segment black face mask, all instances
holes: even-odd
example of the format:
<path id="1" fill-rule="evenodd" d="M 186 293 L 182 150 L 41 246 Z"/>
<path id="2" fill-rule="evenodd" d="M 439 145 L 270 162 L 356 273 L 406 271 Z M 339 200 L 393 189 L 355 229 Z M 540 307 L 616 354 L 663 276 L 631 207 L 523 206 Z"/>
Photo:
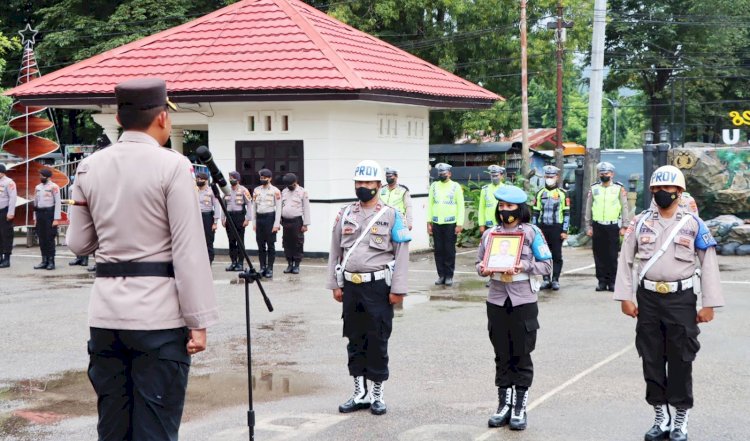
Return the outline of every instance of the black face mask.
<path id="1" fill-rule="evenodd" d="M 288 188 L 291 192 L 292 191 L 296 188 L 296 184 L 290 184 L 288 185 L 287 186 L 287 190 Z"/>
<path id="2" fill-rule="evenodd" d="M 270 180 L 268 179 L 261 179 L 260 181 L 261 185 L 265 185 L 264 186 L 269 184 L 270 182 Z"/>
<path id="3" fill-rule="evenodd" d="M 234 186 L 238 184 L 238 181 L 236 180 L 230 180 L 229 183 L 230 181 L 230 185 Z"/>
<path id="4" fill-rule="evenodd" d="M 439 175 L 438 178 L 441 182 L 443 182 L 447 181 L 448 177 L 447 175 Z"/>
<path id="5" fill-rule="evenodd" d="M 520 219 L 521 215 L 521 209 L 520 207 L 513 210 L 498 210 L 498 217 L 501 222 L 505 224 L 510 224 Z"/>
<path id="6" fill-rule="evenodd" d="M 367 202 L 373 199 L 377 193 L 377 189 L 371 189 L 364 187 L 358 187 L 355 191 L 358 199 L 362 202 Z"/>
<path id="7" fill-rule="evenodd" d="M 388 178 L 387 176 L 386 181 L 388 185 L 392 185 L 396 181 L 395 178 Z"/>
<path id="8" fill-rule="evenodd" d="M 654 201 L 657 205 L 663 209 L 670 207 L 678 197 L 676 192 L 668 192 L 664 190 L 660 190 L 653 194 Z"/>
<path id="9" fill-rule="evenodd" d="M 600 176 L 600 181 L 604 183 L 609 182 L 611 179 L 611 177 L 609 176 Z"/>
<path id="10" fill-rule="evenodd" d="M 206 181 L 197 181 L 197 183 L 198 187 L 202 187 L 206 185 Z"/>
<path id="11" fill-rule="evenodd" d="M 41 183 L 43 184 L 47 183 L 48 179 L 47 177 L 43 177 L 41 178 L 40 179 Z"/>

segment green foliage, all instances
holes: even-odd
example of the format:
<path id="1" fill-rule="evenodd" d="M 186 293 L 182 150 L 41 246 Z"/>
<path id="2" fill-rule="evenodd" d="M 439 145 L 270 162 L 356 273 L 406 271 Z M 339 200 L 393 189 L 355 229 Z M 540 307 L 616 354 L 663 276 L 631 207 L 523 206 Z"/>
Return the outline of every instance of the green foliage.
<path id="1" fill-rule="evenodd" d="M 464 228 L 457 238 L 457 246 L 464 246 L 468 247 L 477 245 L 481 237 L 480 226 L 478 222 L 478 210 L 480 206 L 481 198 L 480 200 L 481 189 L 484 184 L 478 181 L 473 181 L 469 180 L 468 185 L 461 185 L 463 190 L 467 220 L 465 224 Z"/>

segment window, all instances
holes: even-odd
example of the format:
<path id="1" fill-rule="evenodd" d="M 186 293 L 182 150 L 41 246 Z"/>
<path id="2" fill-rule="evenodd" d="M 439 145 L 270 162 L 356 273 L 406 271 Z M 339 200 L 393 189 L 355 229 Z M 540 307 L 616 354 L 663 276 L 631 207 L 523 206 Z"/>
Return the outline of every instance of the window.
<path id="1" fill-rule="evenodd" d="M 257 112 L 249 112 L 245 114 L 246 126 L 246 133 L 258 133 L 258 125 L 259 121 Z"/>
<path id="2" fill-rule="evenodd" d="M 303 141 L 299 140 L 292 141 L 237 141 L 235 146 L 236 164 L 236 170 L 241 174 L 243 184 L 250 190 L 259 184 L 258 172 L 265 167 L 273 172 L 272 183 L 281 189 L 284 187 L 282 179 L 285 174 L 290 172 L 297 175 L 299 184 L 304 186 L 304 154 Z"/>
<path id="3" fill-rule="evenodd" d="M 275 128 L 274 126 L 275 114 L 274 112 L 265 111 L 260 113 L 260 117 L 262 126 L 262 133 L 269 133 L 274 132 Z"/>
<path id="4" fill-rule="evenodd" d="M 292 117 L 291 112 L 287 111 L 278 112 L 279 120 L 279 126 L 278 131 L 282 133 L 287 133 L 291 131 L 291 121 Z"/>

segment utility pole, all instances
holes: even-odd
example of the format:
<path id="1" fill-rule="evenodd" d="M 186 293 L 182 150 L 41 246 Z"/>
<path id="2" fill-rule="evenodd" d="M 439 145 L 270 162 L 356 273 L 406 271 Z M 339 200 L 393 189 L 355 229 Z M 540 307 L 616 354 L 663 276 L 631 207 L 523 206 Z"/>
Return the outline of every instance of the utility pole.
<path id="1" fill-rule="evenodd" d="M 547 28 L 555 30 L 557 69 L 557 87 L 556 132 L 555 163 L 558 168 L 562 169 L 564 160 L 563 151 L 563 72 L 565 33 L 565 29 L 573 27 L 573 22 L 565 22 L 563 19 L 563 4 L 562 0 L 558 0 L 557 7 L 557 18 L 556 22 L 547 22 Z"/>
<path id="2" fill-rule="evenodd" d="M 522 150 L 521 173 L 524 178 L 528 177 L 529 169 L 529 160 L 530 153 L 528 139 L 528 85 L 527 56 L 527 35 L 526 10 L 527 0 L 521 0 L 520 30 L 521 50 L 521 73 L 522 107 Z"/>
<path id="3" fill-rule="evenodd" d="M 594 11 L 591 60 L 592 59 L 590 82 L 588 114 L 586 159 L 584 170 L 583 188 L 588 189 L 591 183 L 595 165 L 599 161 L 600 155 L 601 120 L 604 58 L 605 26 L 607 0 L 595 0 Z"/>

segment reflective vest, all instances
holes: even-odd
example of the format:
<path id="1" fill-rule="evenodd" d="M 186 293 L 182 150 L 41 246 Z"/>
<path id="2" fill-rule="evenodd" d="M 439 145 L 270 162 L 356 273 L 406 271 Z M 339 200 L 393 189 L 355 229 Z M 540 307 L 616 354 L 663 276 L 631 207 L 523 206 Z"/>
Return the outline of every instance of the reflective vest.
<path id="1" fill-rule="evenodd" d="M 613 182 L 608 186 L 604 186 L 600 183 L 595 184 L 591 187 L 592 199 L 592 220 L 598 222 L 615 222 L 619 220 L 622 208 L 620 197 L 621 192 L 623 188 L 620 184 Z"/>
<path id="2" fill-rule="evenodd" d="M 494 196 L 495 191 L 505 184 L 501 183 L 499 184 L 488 184 L 482 187 L 480 194 L 478 212 L 478 225 L 488 227 L 497 226 L 495 214 L 498 201 Z"/>
<path id="3" fill-rule="evenodd" d="M 381 188 L 380 199 L 386 204 L 391 206 L 399 211 L 402 215 L 406 215 L 406 209 L 404 201 L 404 196 L 408 190 L 405 186 L 398 184 L 392 191 L 387 185 Z"/>
<path id="4" fill-rule="evenodd" d="M 558 187 L 551 189 L 544 187 L 537 192 L 533 209 L 538 215 L 536 225 L 563 224 L 563 230 L 567 231 L 568 226 L 567 224 L 566 213 L 570 208 L 570 202 L 568 197 L 566 191 Z M 550 219 L 545 219 L 545 215 L 552 211 L 555 212 L 553 219 L 549 222 Z"/>
<path id="5" fill-rule="evenodd" d="M 463 191 L 460 185 L 453 181 L 449 180 L 444 182 L 436 181 L 431 184 L 428 195 L 427 216 L 427 221 L 436 224 L 455 224 L 458 226 L 463 226 L 464 218 L 464 202 Z"/>

